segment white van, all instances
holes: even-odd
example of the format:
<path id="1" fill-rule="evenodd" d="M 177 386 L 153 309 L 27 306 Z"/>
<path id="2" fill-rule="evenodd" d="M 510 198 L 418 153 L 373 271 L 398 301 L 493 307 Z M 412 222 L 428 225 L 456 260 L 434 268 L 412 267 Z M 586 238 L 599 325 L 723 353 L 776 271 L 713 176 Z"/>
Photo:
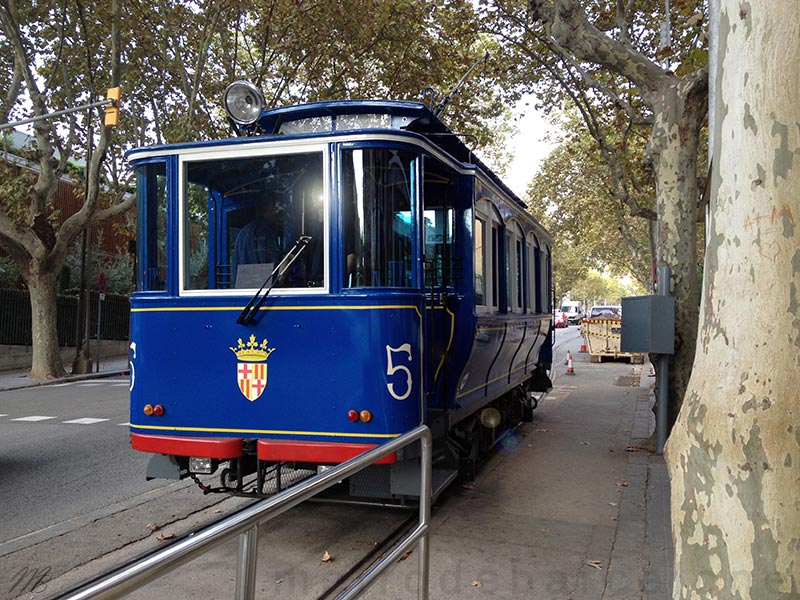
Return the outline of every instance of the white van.
<path id="1" fill-rule="evenodd" d="M 579 324 L 583 316 L 583 312 L 581 308 L 581 303 L 578 301 L 563 301 L 561 307 L 561 311 L 567 316 L 568 324 Z"/>

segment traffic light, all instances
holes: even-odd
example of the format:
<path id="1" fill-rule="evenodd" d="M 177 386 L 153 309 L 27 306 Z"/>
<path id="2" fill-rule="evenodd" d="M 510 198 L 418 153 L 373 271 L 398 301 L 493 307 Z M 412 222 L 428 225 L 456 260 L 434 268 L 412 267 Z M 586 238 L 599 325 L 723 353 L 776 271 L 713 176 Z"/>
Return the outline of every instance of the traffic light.
<path id="1" fill-rule="evenodd" d="M 104 124 L 107 126 L 118 126 L 120 101 L 120 87 L 115 87 L 107 89 L 107 99 L 112 100 L 112 104 L 105 107 L 105 119 Z"/>

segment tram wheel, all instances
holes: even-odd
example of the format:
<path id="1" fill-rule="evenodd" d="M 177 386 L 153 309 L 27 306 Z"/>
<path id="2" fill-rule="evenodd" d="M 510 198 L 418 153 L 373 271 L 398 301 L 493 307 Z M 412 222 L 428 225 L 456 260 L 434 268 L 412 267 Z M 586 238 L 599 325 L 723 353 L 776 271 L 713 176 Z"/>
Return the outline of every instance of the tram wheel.
<path id="1" fill-rule="evenodd" d="M 229 468 L 225 468 L 221 471 L 220 478 L 220 485 L 227 489 L 236 489 L 237 485 L 237 481 L 236 474 Z"/>

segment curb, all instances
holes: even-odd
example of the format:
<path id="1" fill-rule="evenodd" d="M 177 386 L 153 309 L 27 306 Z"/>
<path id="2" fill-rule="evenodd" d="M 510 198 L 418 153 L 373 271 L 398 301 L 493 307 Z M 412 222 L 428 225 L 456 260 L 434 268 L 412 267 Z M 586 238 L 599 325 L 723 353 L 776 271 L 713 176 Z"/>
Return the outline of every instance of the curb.
<path id="1" fill-rule="evenodd" d="M 49 379 L 41 381 L 33 381 L 29 380 L 25 383 L 17 385 L 0 386 L 0 392 L 12 391 L 29 388 L 46 386 L 50 385 L 74 382 L 96 379 L 109 377 L 120 376 L 129 374 L 129 368 L 120 370 L 76 375 L 70 375 L 65 377 Z"/>

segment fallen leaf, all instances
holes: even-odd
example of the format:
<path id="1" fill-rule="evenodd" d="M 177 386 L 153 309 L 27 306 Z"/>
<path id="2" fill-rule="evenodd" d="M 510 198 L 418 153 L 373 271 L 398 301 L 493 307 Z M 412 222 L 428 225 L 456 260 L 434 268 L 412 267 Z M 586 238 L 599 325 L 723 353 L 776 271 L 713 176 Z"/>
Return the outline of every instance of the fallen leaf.
<path id="1" fill-rule="evenodd" d="M 591 443 L 587 441 L 581 441 L 580 443 L 583 445 L 591 445 Z"/>
<path id="2" fill-rule="evenodd" d="M 609 505 L 613 507 L 617 507 L 618 505 L 618 503 L 612 502 L 608 502 L 608 506 Z"/>
<path id="3" fill-rule="evenodd" d="M 636 452 L 642 449 L 640 448 L 642 447 L 630 445 L 632 446 L 627 446 L 625 450 L 628 452 Z"/>
<path id="4" fill-rule="evenodd" d="M 624 479 L 621 479 L 617 481 L 616 484 L 618 487 L 627 487 L 629 486 L 629 482 L 628 481 Z"/>
<path id="5" fill-rule="evenodd" d="M 603 569 L 603 565 L 600 561 L 594 560 L 587 560 L 586 564 L 591 567 L 598 570 L 602 570 Z"/>
<path id="6" fill-rule="evenodd" d="M 410 550 L 406 552 L 398 559 L 398 562 L 401 562 L 407 559 L 413 552 L 413 550 Z"/>
<path id="7" fill-rule="evenodd" d="M 212 512 L 215 514 L 221 514 L 223 511 L 220 509 L 216 509 Z"/>
<path id="8" fill-rule="evenodd" d="M 322 561 L 327 563 L 332 562 L 332 559 L 328 551 L 323 552 Z"/>
<path id="9" fill-rule="evenodd" d="M 471 482 L 467 483 L 463 483 L 461 487 L 466 490 L 474 490 L 475 488 L 475 484 L 474 482 Z"/>
<path id="10" fill-rule="evenodd" d="M 145 527 L 148 529 L 154 532 L 160 529 L 160 526 L 156 524 L 152 523 L 150 523 Z"/>
<path id="11" fill-rule="evenodd" d="M 474 580 L 471 582 L 471 586 L 474 587 L 478 587 L 478 588 L 482 587 L 482 583 L 481 582 L 477 580 Z"/>
<path id="12" fill-rule="evenodd" d="M 172 539 L 176 536 L 175 535 L 174 533 L 162 533 L 157 536 L 157 540 L 162 541 Z"/>
<path id="13" fill-rule="evenodd" d="M 277 584 L 281 584 L 283 581 L 283 579 L 277 579 L 275 583 Z"/>
<path id="14" fill-rule="evenodd" d="M 535 432 L 548 432 L 548 429 L 544 428 L 534 429 Z"/>

